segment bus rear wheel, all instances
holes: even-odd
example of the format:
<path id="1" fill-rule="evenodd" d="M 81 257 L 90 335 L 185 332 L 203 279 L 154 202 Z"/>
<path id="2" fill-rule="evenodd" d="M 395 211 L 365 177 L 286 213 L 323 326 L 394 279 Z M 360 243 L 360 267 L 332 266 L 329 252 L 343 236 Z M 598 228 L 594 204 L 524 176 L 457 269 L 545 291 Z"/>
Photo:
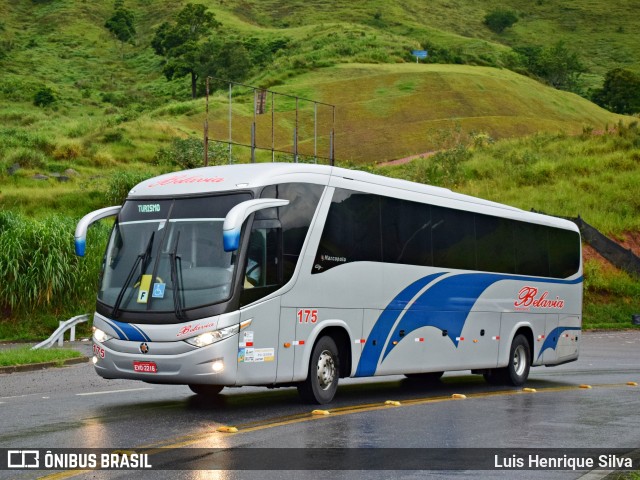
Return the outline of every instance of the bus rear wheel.
<path id="1" fill-rule="evenodd" d="M 224 387 L 219 385 L 212 385 L 192 384 L 188 385 L 192 392 L 202 396 L 211 397 L 218 395 Z"/>
<path id="2" fill-rule="evenodd" d="M 339 375 L 339 361 L 338 350 L 334 340 L 328 336 L 323 336 L 317 342 L 314 347 L 310 358 L 308 374 L 306 380 L 297 386 L 299 394 L 304 401 L 309 403 L 324 404 L 331 402 L 337 390 Z"/>
<path id="3" fill-rule="evenodd" d="M 485 380 L 492 385 L 501 385 L 522 386 L 526 381 L 529 374 L 531 363 L 531 348 L 527 339 L 524 335 L 520 334 L 514 338 L 510 350 L 509 363 L 506 367 L 498 369 L 491 370 L 484 374 Z"/>

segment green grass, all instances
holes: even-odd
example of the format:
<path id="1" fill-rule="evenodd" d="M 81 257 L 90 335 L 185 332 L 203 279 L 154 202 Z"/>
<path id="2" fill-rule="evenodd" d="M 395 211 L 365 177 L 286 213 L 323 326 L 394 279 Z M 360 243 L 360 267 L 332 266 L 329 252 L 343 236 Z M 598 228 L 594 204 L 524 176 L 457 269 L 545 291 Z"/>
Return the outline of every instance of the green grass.
<path id="1" fill-rule="evenodd" d="M 5 320 L 0 328 L 0 339 L 24 338 L 28 333 L 42 335 L 42 329 L 33 328 L 32 317 L 39 318 L 38 325 L 46 316 L 69 314 L 71 309 L 82 307 L 82 313 L 91 311 L 90 306 L 94 301 L 102 256 L 109 228 L 102 223 L 94 225 L 89 231 L 87 240 L 88 250 L 86 258 L 76 257 L 73 250 L 73 234 L 76 222 L 71 218 L 58 215 L 51 215 L 40 220 L 28 218 L 18 213 L 3 211 L 0 215 L 0 276 L 3 280 L 0 286 L 0 307 Z"/>
<path id="2" fill-rule="evenodd" d="M 595 261 L 585 262 L 584 273 L 585 282 L 584 299 L 583 324 L 585 328 L 594 329 L 617 329 L 640 328 L 631 324 L 632 315 L 640 313 L 640 282 L 626 274 L 611 268 L 607 268 Z"/>
<path id="3" fill-rule="evenodd" d="M 55 362 L 60 366 L 63 364 L 64 360 L 83 357 L 81 353 L 75 350 L 67 349 L 43 349 L 33 350 L 29 347 L 18 347 L 0 350 L 0 367 L 20 365 L 48 362 Z"/>

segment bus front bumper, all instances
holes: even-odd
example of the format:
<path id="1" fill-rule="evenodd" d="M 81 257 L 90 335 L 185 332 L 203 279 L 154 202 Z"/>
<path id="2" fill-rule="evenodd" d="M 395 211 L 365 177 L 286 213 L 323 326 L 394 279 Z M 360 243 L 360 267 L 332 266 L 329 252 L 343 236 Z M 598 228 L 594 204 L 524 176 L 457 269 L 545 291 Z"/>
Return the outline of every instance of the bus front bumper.
<path id="1" fill-rule="evenodd" d="M 233 386 L 236 382 L 238 347 L 238 336 L 234 335 L 208 346 L 197 348 L 182 341 L 174 342 L 142 342 L 111 339 L 101 343 L 94 339 L 93 354 L 93 362 L 97 374 L 106 379 L 130 379 L 159 384 L 192 384 Z"/>

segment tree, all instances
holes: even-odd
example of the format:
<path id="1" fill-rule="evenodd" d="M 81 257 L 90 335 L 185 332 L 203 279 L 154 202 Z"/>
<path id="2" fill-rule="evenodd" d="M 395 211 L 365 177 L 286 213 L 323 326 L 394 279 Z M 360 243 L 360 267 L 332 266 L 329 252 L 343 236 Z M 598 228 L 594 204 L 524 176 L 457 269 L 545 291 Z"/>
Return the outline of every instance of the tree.
<path id="1" fill-rule="evenodd" d="M 136 35 L 135 22 L 135 18 L 133 12 L 125 7 L 122 0 L 116 0 L 114 3 L 114 14 L 106 21 L 105 26 L 121 43 L 121 47 L 124 48 L 124 43 L 132 43 Z"/>
<path id="2" fill-rule="evenodd" d="M 250 55 L 243 43 L 236 39 L 231 39 L 227 41 L 221 41 L 218 39 L 211 39 L 203 44 L 200 50 L 200 62 L 201 69 L 199 73 L 202 77 L 211 76 L 227 79 L 238 82 L 244 80 L 250 71 L 252 64 Z"/>
<path id="3" fill-rule="evenodd" d="M 541 78 L 554 87 L 563 90 L 575 91 L 579 85 L 579 79 L 582 73 L 586 70 L 577 53 L 569 49 L 564 42 L 560 41 L 555 44 L 548 47 L 532 46 L 525 46 L 515 47 L 514 49 L 522 58 L 523 65 L 534 75 Z"/>
<path id="4" fill-rule="evenodd" d="M 498 34 L 501 34 L 505 29 L 510 27 L 517 22 L 518 19 L 515 13 L 509 10 L 495 10 L 485 15 L 484 19 L 484 23 L 489 29 Z"/>
<path id="5" fill-rule="evenodd" d="M 556 88 L 566 90 L 572 90 L 576 89 L 580 75 L 585 71 L 585 67 L 580 60 L 578 54 L 570 49 L 561 41 L 555 44 L 542 50 L 538 60 L 538 70 L 537 74 L 541 76 Z"/>
<path id="6" fill-rule="evenodd" d="M 33 102 L 35 106 L 42 107 L 46 107 L 51 105 L 56 101 L 56 97 L 54 91 L 49 87 L 43 87 L 45 86 L 39 88 L 37 92 L 35 93 Z"/>
<path id="7" fill-rule="evenodd" d="M 205 5 L 188 3 L 177 15 L 174 23 L 166 22 L 160 25 L 152 40 L 151 45 L 156 54 L 164 57 L 164 63 L 163 72 L 168 80 L 190 75 L 191 79 L 192 99 L 197 97 L 197 82 L 201 68 L 202 42 L 213 30 L 221 25 L 211 12 L 207 11 Z"/>
<path id="8" fill-rule="evenodd" d="M 597 104 L 611 111 L 621 114 L 632 114 L 640 112 L 640 75 L 625 69 L 620 68 L 616 68 L 607 72 L 602 88 L 595 91 L 592 96 L 592 100 Z"/>

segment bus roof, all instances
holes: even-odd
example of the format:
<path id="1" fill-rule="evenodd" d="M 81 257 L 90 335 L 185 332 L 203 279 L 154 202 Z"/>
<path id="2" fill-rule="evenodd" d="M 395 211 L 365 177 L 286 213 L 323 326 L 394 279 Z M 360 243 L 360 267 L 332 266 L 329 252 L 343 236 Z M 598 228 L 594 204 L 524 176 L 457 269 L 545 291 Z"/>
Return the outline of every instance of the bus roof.
<path id="1" fill-rule="evenodd" d="M 478 207 L 487 207 L 496 214 L 519 219 L 578 231 L 577 226 L 571 222 L 557 218 L 525 211 L 514 207 L 454 192 L 444 188 L 381 176 L 361 171 L 323 165 L 294 163 L 255 163 L 205 167 L 166 174 L 146 180 L 135 186 L 129 193 L 128 198 L 170 197 L 200 195 L 250 189 L 280 183 L 301 182 L 328 185 L 333 177 L 337 177 L 352 180 L 373 186 L 388 187 L 394 189 L 437 197 L 444 201 L 463 202 L 468 206 L 476 206 L 471 210 L 478 210 Z M 494 209 L 500 209 L 500 214 Z"/>

